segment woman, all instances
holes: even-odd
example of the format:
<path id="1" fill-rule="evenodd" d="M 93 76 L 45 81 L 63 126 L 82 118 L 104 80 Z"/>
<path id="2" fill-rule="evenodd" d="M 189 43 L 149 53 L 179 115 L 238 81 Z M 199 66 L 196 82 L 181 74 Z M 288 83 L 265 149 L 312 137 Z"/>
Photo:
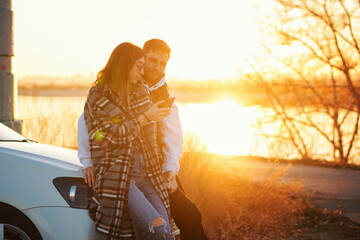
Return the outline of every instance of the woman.
<path id="1" fill-rule="evenodd" d="M 97 74 L 97 79 L 88 94 L 84 109 L 84 116 L 88 131 L 91 154 L 95 169 L 96 178 L 94 188 L 94 194 L 90 206 L 90 215 L 96 223 L 96 228 L 102 235 L 104 239 L 135 239 L 134 225 L 139 231 L 141 239 L 174 239 L 171 233 L 169 221 L 169 203 L 167 190 L 164 186 L 160 163 L 161 157 L 156 139 L 157 129 L 156 121 L 160 121 L 170 113 L 170 109 L 157 107 L 161 102 L 152 105 L 148 89 L 140 78 L 143 73 L 144 56 L 142 49 L 130 43 L 122 43 L 114 49 L 105 67 Z"/>

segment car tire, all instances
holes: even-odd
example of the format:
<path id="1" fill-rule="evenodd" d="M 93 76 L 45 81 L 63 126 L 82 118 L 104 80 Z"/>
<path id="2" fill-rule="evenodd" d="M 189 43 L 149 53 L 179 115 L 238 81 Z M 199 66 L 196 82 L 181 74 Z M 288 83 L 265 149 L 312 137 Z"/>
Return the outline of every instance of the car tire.
<path id="1" fill-rule="evenodd" d="M 9 206 L 0 206 L 0 239 L 9 240 L 43 240 L 39 232 L 35 226 L 28 217 L 18 210 Z"/>

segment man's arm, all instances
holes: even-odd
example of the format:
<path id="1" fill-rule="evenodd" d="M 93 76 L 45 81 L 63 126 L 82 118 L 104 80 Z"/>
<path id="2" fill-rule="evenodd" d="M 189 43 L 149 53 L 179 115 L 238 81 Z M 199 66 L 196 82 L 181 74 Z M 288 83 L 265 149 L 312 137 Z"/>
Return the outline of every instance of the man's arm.
<path id="1" fill-rule="evenodd" d="M 159 130 L 161 133 L 162 151 L 164 158 L 163 169 L 163 173 L 170 171 L 174 172 L 175 176 L 179 171 L 180 166 L 179 161 L 181 157 L 182 153 L 183 141 L 183 136 L 181 124 L 180 122 L 178 108 L 175 102 L 172 107 L 170 115 L 163 119 L 159 124 Z"/>
<path id="2" fill-rule="evenodd" d="M 85 183 L 86 183 L 91 187 L 94 185 L 95 181 L 94 171 L 93 168 L 93 164 L 91 160 L 91 154 L 90 150 L 88 137 L 88 133 L 84 117 L 84 113 L 82 113 L 78 120 L 78 129 L 77 133 L 78 147 L 78 157 L 80 161 L 83 165 L 83 172 Z"/>
<path id="3" fill-rule="evenodd" d="M 78 121 L 77 137 L 78 145 L 78 158 L 85 168 L 93 166 L 93 164 L 91 160 L 91 156 L 89 144 L 88 133 L 84 117 L 84 113 L 82 113 L 79 118 Z"/>

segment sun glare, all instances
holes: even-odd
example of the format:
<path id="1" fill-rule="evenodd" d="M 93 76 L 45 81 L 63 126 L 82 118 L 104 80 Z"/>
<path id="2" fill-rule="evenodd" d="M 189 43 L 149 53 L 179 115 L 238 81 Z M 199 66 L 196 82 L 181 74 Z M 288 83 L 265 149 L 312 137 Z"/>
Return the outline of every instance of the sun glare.
<path id="1" fill-rule="evenodd" d="M 194 134 L 200 136 L 201 140 L 206 144 L 209 152 L 225 155 L 248 155 L 255 152 L 266 151 L 266 147 L 258 146 L 256 140 L 258 133 L 256 126 L 254 126 L 256 119 L 260 117 L 259 112 L 252 108 L 240 106 L 231 99 L 224 99 L 212 104 L 203 103 L 201 104 L 180 104 L 180 115 L 184 130 L 189 130 Z"/>

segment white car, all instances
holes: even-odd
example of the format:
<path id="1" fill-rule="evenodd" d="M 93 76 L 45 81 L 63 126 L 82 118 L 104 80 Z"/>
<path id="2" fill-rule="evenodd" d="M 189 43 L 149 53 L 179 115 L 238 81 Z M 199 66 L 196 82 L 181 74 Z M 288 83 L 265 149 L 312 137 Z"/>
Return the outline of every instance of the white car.
<path id="1" fill-rule="evenodd" d="M 38 143 L 27 139 L 4 125 L 0 123 L 0 240 L 89 240 L 98 238 L 98 234 L 95 229 L 95 225 L 88 215 L 88 208 L 91 196 L 91 191 L 85 183 L 83 177 L 81 164 L 77 156 L 77 151 Z M 174 224 L 173 229 L 173 235 L 179 237 L 180 231 Z"/>
<path id="2" fill-rule="evenodd" d="M 0 123 L 0 240 L 5 239 L 15 240 L 19 239 L 46 240 L 56 239 L 61 240 L 96 239 L 97 235 L 94 224 L 88 214 L 89 197 L 91 192 L 83 180 L 82 166 L 77 157 L 77 151 L 38 143 L 27 139 Z"/>

